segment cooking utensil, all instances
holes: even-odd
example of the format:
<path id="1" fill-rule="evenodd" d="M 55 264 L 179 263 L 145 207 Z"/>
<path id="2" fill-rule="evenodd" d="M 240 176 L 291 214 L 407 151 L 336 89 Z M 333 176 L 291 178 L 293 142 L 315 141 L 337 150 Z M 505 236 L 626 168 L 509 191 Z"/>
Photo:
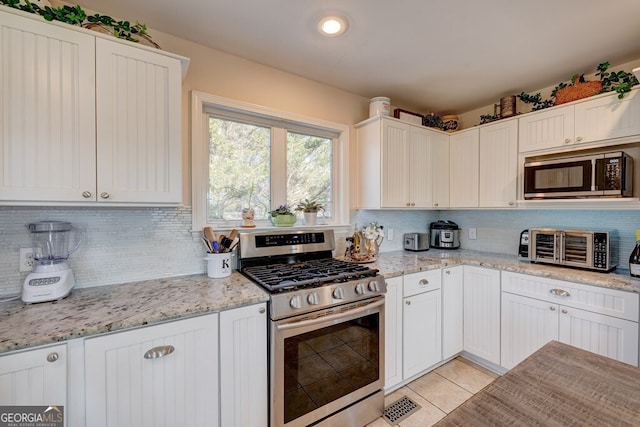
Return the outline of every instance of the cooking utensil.
<path id="1" fill-rule="evenodd" d="M 220 246 L 218 242 L 214 240 L 212 243 L 213 252 L 215 253 L 219 253 L 220 251 Z"/>
<path id="2" fill-rule="evenodd" d="M 232 229 L 228 237 L 229 237 L 230 240 L 233 241 L 236 239 L 238 233 L 237 229 Z"/>
<path id="3" fill-rule="evenodd" d="M 230 249 L 231 245 L 233 242 L 234 241 L 225 236 L 224 235 L 221 239 L 221 244 L 220 242 L 222 252 L 228 252 Z"/>
<path id="4" fill-rule="evenodd" d="M 206 247 L 208 252 L 211 253 L 213 253 L 214 252 L 211 243 L 206 237 L 202 237 L 202 240 Z"/>
<path id="5" fill-rule="evenodd" d="M 216 236 L 212 228 L 213 227 L 206 226 L 205 228 L 204 226 L 203 232 L 204 236 L 210 241 L 208 242 L 213 242 L 217 240 Z"/>

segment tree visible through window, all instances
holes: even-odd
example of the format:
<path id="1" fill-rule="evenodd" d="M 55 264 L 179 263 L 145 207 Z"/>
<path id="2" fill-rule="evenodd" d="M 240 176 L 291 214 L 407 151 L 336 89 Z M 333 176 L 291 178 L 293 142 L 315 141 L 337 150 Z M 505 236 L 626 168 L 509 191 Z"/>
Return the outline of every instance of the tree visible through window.
<path id="1" fill-rule="evenodd" d="M 276 208 L 278 204 L 286 202 L 293 207 L 299 202 L 305 199 L 316 200 L 325 207 L 324 217 L 333 217 L 334 202 L 333 197 L 333 141 L 331 137 L 315 135 L 311 132 L 288 131 L 284 132 L 272 132 L 277 127 L 252 124 L 220 117 L 209 116 L 209 152 L 208 221 L 212 222 L 240 220 L 242 208 L 252 207 L 255 211 L 255 220 L 268 219 L 269 211 Z M 282 174 L 281 182 L 275 181 L 271 169 L 274 156 L 287 156 L 278 163 L 287 166 L 286 174 Z M 282 146 L 286 145 L 286 151 L 281 153 L 273 147 L 279 146 L 278 141 L 272 141 L 273 135 L 285 135 L 286 141 L 281 141 Z M 286 200 L 272 200 L 275 186 Z"/>

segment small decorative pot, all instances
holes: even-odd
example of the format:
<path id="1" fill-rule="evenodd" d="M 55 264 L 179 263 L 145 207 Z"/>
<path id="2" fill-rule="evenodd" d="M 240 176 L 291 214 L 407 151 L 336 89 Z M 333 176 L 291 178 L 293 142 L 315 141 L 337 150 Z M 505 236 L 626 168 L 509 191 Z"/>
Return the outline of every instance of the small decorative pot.
<path id="1" fill-rule="evenodd" d="M 456 115 L 446 115 L 442 117 L 443 125 L 443 130 L 450 132 L 456 131 L 458 128 L 459 121 L 458 120 L 458 116 Z"/>
<path id="2" fill-rule="evenodd" d="M 241 227 L 246 228 L 251 228 L 255 227 L 254 218 L 255 214 L 254 209 L 250 208 L 244 208 L 242 211 L 242 222 Z"/>
<path id="3" fill-rule="evenodd" d="M 270 217 L 272 222 L 275 226 L 281 227 L 292 226 L 296 223 L 297 219 L 297 217 L 293 214 L 290 214 L 286 215 L 282 215 L 272 216 Z"/>
<path id="4" fill-rule="evenodd" d="M 317 211 L 313 212 L 303 212 L 304 222 L 305 220 L 305 225 L 312 226 L 316 225 L 317 221 Z"/>

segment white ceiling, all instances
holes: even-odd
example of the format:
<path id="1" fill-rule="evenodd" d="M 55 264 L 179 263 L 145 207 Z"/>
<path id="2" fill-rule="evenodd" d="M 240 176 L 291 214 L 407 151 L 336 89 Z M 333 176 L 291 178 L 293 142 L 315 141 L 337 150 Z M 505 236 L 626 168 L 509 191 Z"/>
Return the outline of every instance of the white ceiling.
<path id="1" fill-rule="evenodd" d="M 139 21 L 154 29 L 367 97 L 389 96 L 393 105 L 411 107 L 415 112 L 461 113 L 496 102 L 502 96 L 553 86 L 577 73 L 592 73 L 600 62 L 619 64 L 640 58 L 640 0 L 399 0 L 180 0 L 78 0 L 80 6 L 134 22 Z M 350 20 L 350 29 L 345 35 L 335 38 L 321 37 L 316 30 L 316 21 L 326 12 L 340 12 Z"/>

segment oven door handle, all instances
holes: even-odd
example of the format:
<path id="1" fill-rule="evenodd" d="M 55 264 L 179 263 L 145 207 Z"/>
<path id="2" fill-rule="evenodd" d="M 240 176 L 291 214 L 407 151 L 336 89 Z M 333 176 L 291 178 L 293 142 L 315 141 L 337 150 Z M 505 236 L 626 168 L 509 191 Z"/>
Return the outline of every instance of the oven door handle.
<path id="1" fill-rule="evenodd" d="M 338 313 L 329 315 L 307 320 L 297 321 L 280 325 L 276 325 L 276 331 L 283 331 L 291 329 L 315 325 L 320 323 L 324 323 L 328 321 L 338 320 L 342 318 L 363 312 L 370 310 L 371 308 L 375 308 L 384 305 L 384 298 L 379 299 L 381 300 L 366 305 L 364 306 Z"/>

